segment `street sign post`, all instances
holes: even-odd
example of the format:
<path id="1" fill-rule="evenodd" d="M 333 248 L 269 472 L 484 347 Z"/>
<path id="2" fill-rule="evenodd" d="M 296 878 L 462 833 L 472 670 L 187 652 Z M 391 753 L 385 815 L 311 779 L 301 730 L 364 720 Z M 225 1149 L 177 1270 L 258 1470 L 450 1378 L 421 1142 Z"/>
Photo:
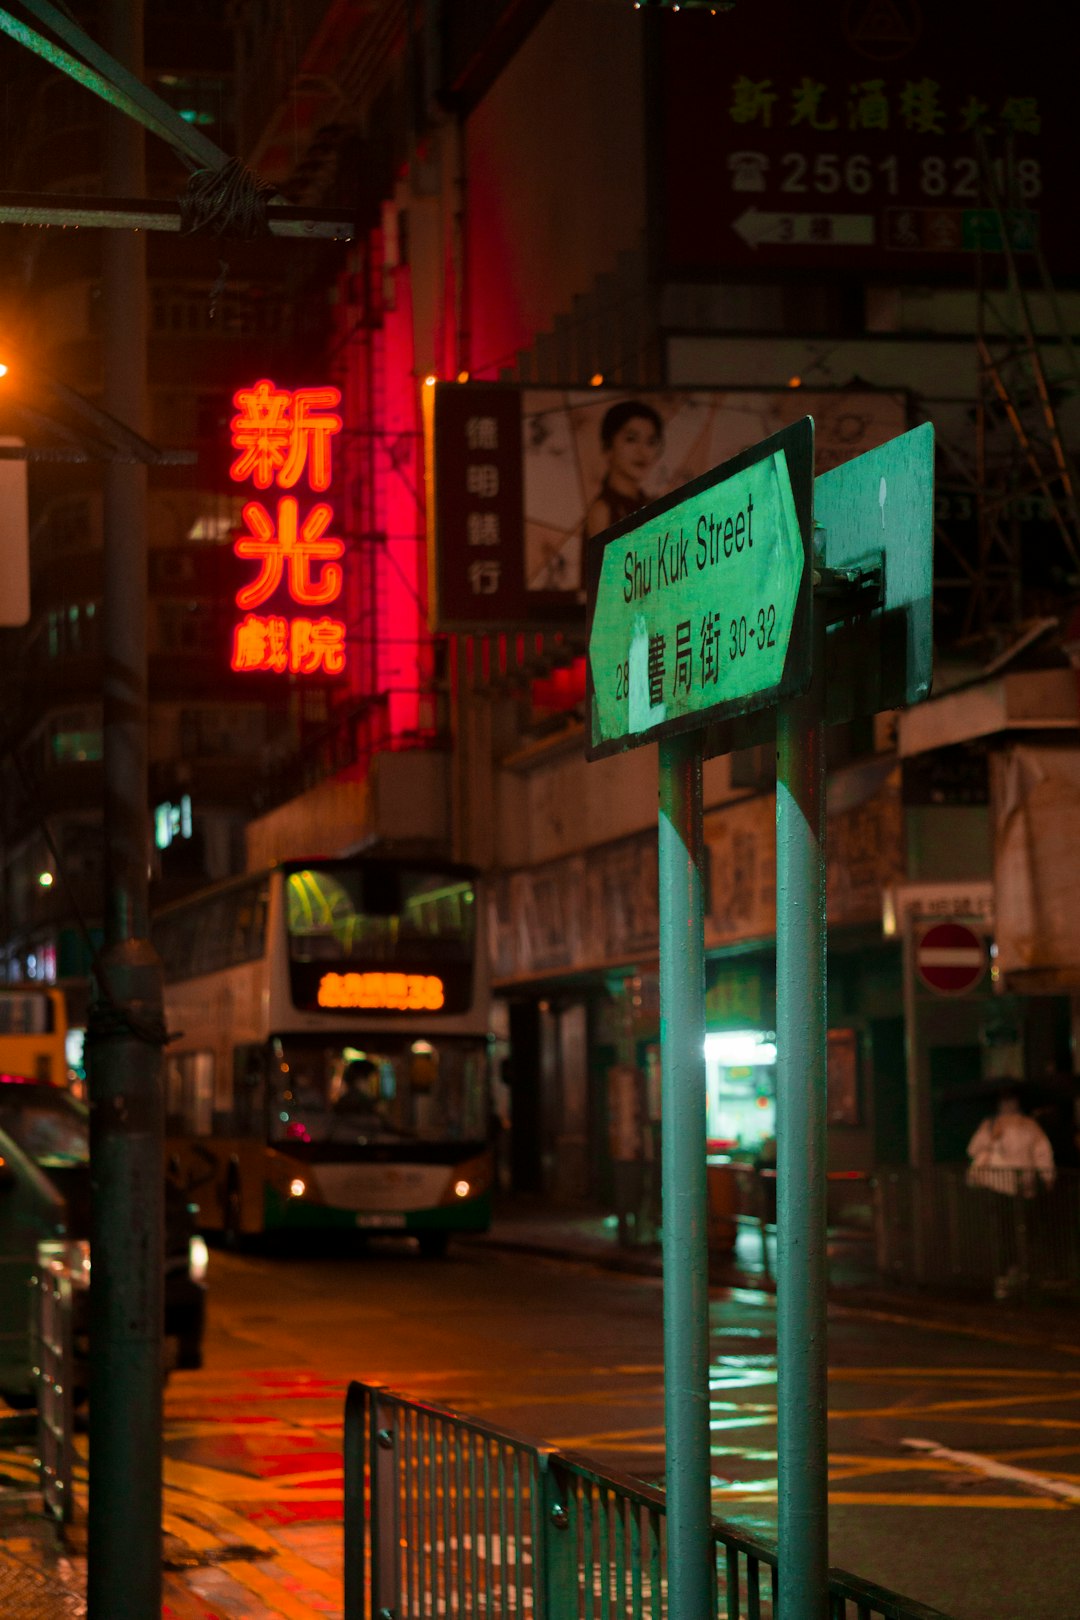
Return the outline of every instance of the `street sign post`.
<path id="1" fill-rule="evenodd" d="M 669 1617 L 690 1620 L 715 1612 L 710 1517 L 702 793 L 702 760 L 707 729 L 717 752 L 765 738 L 774 724 L 777 747 L 777 1269 L 779 1521 L 778 1620 L 825 1620 L 828 1602 L 826 1379 L 826 1123 L 825 722 L 915 700 L 929 691 L 932 434 L 919 429 L 813 482 L 813 422 L 806 418 L 596 538 L 589 553 L 589 758 L 596 758 L 649 741 L 659 742 L 659 842 L 665 1402 Z M 822 490 L 824 532 L 815 536 L 813 501 Z"/>
<path id="2" fill-rule="evenodd" d="M 813 426 L 808 416 L 606 532 L 590 556 L 589 695 L 591 758 L 700 727 L 704 722 L 767 707 L 808 685 L 810 674 L 810 523 L 813 471 Z"/>
<path id="3" fill-rule="evenodd" d="M 702 825 L 702 726 L 707 719 L 753 711 L 808 686 L 811 674 L 813 422 L 808 416 L 597 538 L 590 555 L 589 703 L 592 759 L 652 740 L 660 743 L 658 846 L 660 945 L 666 1478 L 668 1535 L 668 1612 L 673 1620 L 695 1620 L 716 1610 L 711 1540 L 704 974 L 704 851 Z M 820 1092 L 824 1099 L 824 1027 L 821 1023 Z M 800 1580 L 806 1560 L 795 1560 Z"/>

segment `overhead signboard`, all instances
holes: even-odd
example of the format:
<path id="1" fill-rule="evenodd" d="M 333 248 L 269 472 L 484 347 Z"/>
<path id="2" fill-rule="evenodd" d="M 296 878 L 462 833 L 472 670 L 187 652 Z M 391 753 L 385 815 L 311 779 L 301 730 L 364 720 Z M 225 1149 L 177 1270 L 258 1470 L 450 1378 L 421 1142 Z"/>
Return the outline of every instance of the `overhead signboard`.
<path id="1" fill-rule="evenodd" d="M 644 390 L 521 388 L 513 385 L 434 383 L 424 388 L 431 627 L 436 630 L 485 633 L 558 627 L 581 631 L 585 621 L 585 550 L 590 536 L 683 486 L 805 415 L 814 416 L 815 470 L 819 473 L 904 431 L 908 405 L 902 392 L 867 388 L 821 389 Z"/>
<path id="2" fill-rule="evenodd" d="M 1075 95 L 1071 53 L 1047 51 L 1061 13 L 1044 2 L 1022 21 L 1004 0 L 954 0 L 948 7 L 917 0 L 823 0 L 814 7 L 778 0 L 772 6 L 739 5 L 721 18 L 688 14 L 658 18 L 660 37 L 650 110 L 659 123 L 656 172 L 667 274 L 701 276 L 726 268 L 869 271 L 924 280 L 940 275 L 972 280 L 977 253 L 1001 254 L 1005 236 L 1020 255 L 1043 248 L 1053 274 L 1080 271 L 1080 235 L 1073 210 L 1048 207 L 1047 198 L 1069 195 Z M 704 166 L 699 153 L 716 154 Z"/>
<path id="3" fill-rule="evenodd" d="M 588 649 L 591 758 L 768 706 L 809 685 L 812 649 L 809 631 L 814 423 L 808 416 L 595 538 L 589 557 L 590 613 Z"/>
<path id="4" fill-rule="evenodd" d="M 237 413 L 231 422 L 231 443 L 238 452 L 229 475 L 238 484 L 250 482 L 265 499 L 251 499 L 243 506 L 244 529 L 232 549 L 247 564 L 257 564 L 255 577 L 235 592 L 235 603 L 244 616 L 234 624 L 231 668 L 240 673 L 341 676 L 346 668 L 346 621 L 324 610 L 338 607 L 343 593 L 345 542 L 328 531 L 335 525 L 334 509 L 327 498 L 303 505 L 294 494 L 277 495 L 283 489 L 325 495 L 331 487 L 333 438 L 342 430 L 343 420 L 334 408 L 341 402 L 336 386 L 283 389 L 265 377 L 233 394 Z M 272 511 L 268 503 L 272 489 L 277 497 Z"/>

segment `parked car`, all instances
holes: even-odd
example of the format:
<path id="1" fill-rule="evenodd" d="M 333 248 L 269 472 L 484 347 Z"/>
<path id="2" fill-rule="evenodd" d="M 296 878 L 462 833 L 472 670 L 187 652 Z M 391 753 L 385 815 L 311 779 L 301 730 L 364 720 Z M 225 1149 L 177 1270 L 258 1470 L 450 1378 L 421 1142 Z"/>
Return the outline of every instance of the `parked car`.
<path id="1" fill-rule="evenodd" d="M 84 1264 L 89 1268 L 90 1189 L 88 1108 L 60 1087 L 5 1073 L 0 1079 L 0 1396 L 15 1408 L 34 1404 L 30 1335 L 30 1279 L 33 1275 L 39 1242 L 60 1239 L 79 1242 Z M 195 1369 L 202 1364 L 207 1256 L 205 1243 L 195 1230 L 193 1213 L 181 1191 L 166 1180 L 166 1234 L 164 1268 L 166 1366 Z M 88 1294 L 84 1288 L 76 1292 L 74 1311 L 75 1384 L 85 1390 L 87 1381 Z"/>

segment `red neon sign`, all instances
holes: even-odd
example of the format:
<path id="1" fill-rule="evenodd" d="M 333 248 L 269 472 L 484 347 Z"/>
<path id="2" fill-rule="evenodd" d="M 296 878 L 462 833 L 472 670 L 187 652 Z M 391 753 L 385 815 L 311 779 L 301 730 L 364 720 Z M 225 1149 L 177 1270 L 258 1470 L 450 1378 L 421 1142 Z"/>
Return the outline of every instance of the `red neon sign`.
<path id="1" fill-rule="evenodd" d="M 235 601 L 246 616 L 234 626 L 231 668 L 240 672 L 340 675 L 345 669 L 345 622 L 337 618 L 292 617 L 277 611 L 260 616 L 249 610 L 270 604 L 283 591 L 300 608 L 328 607 L 342 594 L 344 541 L 328 532 L 334 520 L 333 506 L 322 500 L 303 512 L 295 495 L 280 496 L 273 513 L 260 501 L 252 500 L 242 509 L 246 531 L 233 545 L 237 557 L 259 564 L 256 578 L 236 592 Z M 286 390 L 265 378 L 233 394 L 237 413 L 231 421 L 231 443 L 239 453 L 229 471 L 236 483 L 251 481 L 258 490 L 295 488 L 302 480 L 313 493 L 327 490 L 332 477 L 332 441 L 344 423 L 333 407 L 340 403 L 340 390 L 331 386 Z"/>

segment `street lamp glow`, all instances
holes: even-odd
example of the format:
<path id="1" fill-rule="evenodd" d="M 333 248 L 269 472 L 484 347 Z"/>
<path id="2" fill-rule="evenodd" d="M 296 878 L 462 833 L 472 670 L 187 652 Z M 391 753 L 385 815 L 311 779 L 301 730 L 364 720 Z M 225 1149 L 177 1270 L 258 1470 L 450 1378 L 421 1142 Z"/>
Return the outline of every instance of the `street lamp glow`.
<path id="1" fill-rule="evenodd" d="M 0 379 L 8 374 L 8 366 L 0 361 Z"/>
<path id="2" fill-rule="evenodd" d="M 54 876 L 51 871 L 46 870 L 39 873 L 38 878 L 39 885 L 44 888 L 50 888 L 54 881 Z"/>

